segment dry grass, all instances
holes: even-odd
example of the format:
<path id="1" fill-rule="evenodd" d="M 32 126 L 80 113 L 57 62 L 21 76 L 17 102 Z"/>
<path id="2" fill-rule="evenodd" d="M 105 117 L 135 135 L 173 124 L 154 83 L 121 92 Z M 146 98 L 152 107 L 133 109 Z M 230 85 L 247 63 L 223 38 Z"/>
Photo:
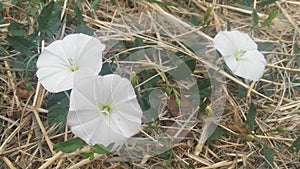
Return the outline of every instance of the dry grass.
<path id="1" fill-rule="evenodd" d="M 294 54 L 293 44 L 297 43 L 300 47 L 300 10 L 300 3 L 296 0 L 283 0 L 258 10 L 259 17 L 262 19 L 266 18 L 268 9 L 273 8 L 281 11 L 281 15 L 274 20 L 271 26 L 258 28 L 250 32 L 256 42 L 271 42 L 276 47 L 271 51 L 261 51 L 267 55 L 268 63 L 264 77 L 260 82 L 248 84 L 221 70 L 222 75 L 227 77 L 226 94 L 226 106 L 220 124 L 229 133 L 219 138 L 206 142 L 199 156 L 195 156 L 193 152 L 198 141 L 202 124 L 191 126 L 191 131 L 189 137 L 173 146 L 176 158 L 170 159 L 170 165 L 166 168 L 183 168 L 179 161 L 185 164 L 192 163 L 195 167 L 204 169 L 213 168 L 272 168 L 264 165 L 265 160 L 262 154 L 262 143 L 275 148 L 273 168 L 300 169 L 300 154 L 294 154 L 287 149 L 300 134 L 300 92 L 294 88 L 300 85 L 299 68 L 296 64 L 296 58 L 300 54 Z M 1 54 L 5 56 L 0 58 L 0 81 L 1 85 L 0 92 L 1 96 L 0 103 L 0 121 L 3 125 L 0 141 L 0 153 L 1 157 L 0 168 L 121 168 L 164 168 L 164 159 L 158 156 L 143 159 L 143 161 L 127 161 L 112 154 L 104 155 L 96 155 L 93 161 L 81 157 L 78 152 L 67 154 L 53 151 L 53 144 L 72 138 L 72 135 L 66 126 L 60 125 L 48 126 L 47 121 L 47 111 L 42 107 L 44 99 L 47 94 L 40 84 L 36 84 L 36 79 L 29 79 L 34 87 L 34 91 L 25 87 L 24 71 L 12 69 L 10 62 L 18 52 L 10 48 Z M 208 7 L 214 7 L 210 17 L 211 22 L 202 35 L 198 36 L 207 37 L 212 36 L 214 31 L 219 31 L 227 28 L 227 23 L 231 22 L 231 28 L 246 31 L 251 29 L 252 23 L 249 11 L 229 6 L 234 1 L 219 1 L 207 2 L 198 0 L 182 1 L 168 0 L 180 6 L 167 6 L 141 1 L 134 1 L 120 0 L 114 5 L 109 1 L 101 1 L 94 10 L 90 10 L 91 4 L 86 1 L 82 0 L 82 8 L 84 19 L 87 25 L 97 30 L 97 36 L 104 41 L 115 39 L 132 42 L 136 36 L 146 41 L 156 42 L 158 48 L 184 52 L 199 61 L 199 66 L 204 65 L 210 69 L 217 69 L 215 66 L 201 60 L 190 51 L 172 46 L 167 38 L 152 37 L 137 31 L 132 33 L 124 28 L 129 25 L 119 24 L 118 20 L 130 14 L 145 12 L 155 12 L 187 20 L 193 15 L 202 18 Z M 16 21 L 24 24 L 26 31 L 34 32 L 37 28 L 36 17 L 27 15 L 24 9 L 25 3 L 16 6 L 9 2 L 2 2 L 4 10 L 2 14 L 5 18 L 5 23 L 0 25 L 1 39 L 5 39 L 9 23 Z M 253 141 L 248 142 L 233 135 L 237 134 L 243 136 L 250 133 L 245 126 L 245 118 L 248 110 L 249 95 L 257 106 L 257 112 L 255 136 L 261 143 Z M 73 0 L 64 0 L 69 6 L 62 6 L 63 14 L 75 15 L 72 6 L 77 3 Z M 64 35 L 74 29 L 74 25 L 63 25 L 57 37 Z M 239 97 L 238 87 L 244 89 L 248 92 L 247 97 Z M 288 132 L 276 132 L 262 133 L 274 129 L 281 126 Z M 197 69 L 194 74 L 200 79 L 203 74 L 203 70 Z M 264 89 L 271 87 L 271 95 L 266 96 Z M 143 135 L 147 126 L 143 125 L 139 134 Z M 257 6 L 260 1 L 254 0 L 253 7 Z M 1 46 L 7 46 L 6 42 L 2 41 Z M 161 124 L 160 128 L 169 127 Z M 201 27 L 197 27 L 190 30 L 201 29 Z M 116 54 L 123 51 L 112 51 Z M 176 40 L 181 37 L 171 37 Z M 162 65 L 161 69 L 168 69 Z M 54 41 L 50 39 L 46 43 Z"/>

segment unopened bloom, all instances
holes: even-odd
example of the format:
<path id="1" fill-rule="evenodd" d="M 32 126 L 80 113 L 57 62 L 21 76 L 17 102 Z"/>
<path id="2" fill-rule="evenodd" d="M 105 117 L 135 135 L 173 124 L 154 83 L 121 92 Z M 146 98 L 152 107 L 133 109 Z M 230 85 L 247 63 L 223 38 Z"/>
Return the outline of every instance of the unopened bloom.
<path id="1" fill-rule="evenodd" d="M 250 38 L 248 34 L 237 31 L 222 31 L 217 34 L 213 40 L 214 46 L 221 54 L 224 58 L 225 62 L 227 65 L 235 75 L 245 78 L 245 79 L 257 81 L 262 77 L 265 69 L 266 61 L 262 53 L 257 50 L 257 44 Z"/>
<path id="2" fill-rule="evenodd" d="M 38 59 L 37 64 L 37 76 L 39 81 L 47 91 L 54 93 L 60 92 L 66 90 L 72 89 L 73 85 L 74 77 L 79 78 L 83 76 L 97 75 L 100 71 L 102 66 L 102 53 L 105 48 L 105 45 L 101 43 L 101 41 L 94 37 L 83 34 L 71 34 L 66 36 L 63 40 L 57 40 L 52 43 L 43 50 Z"/>
<path id="3" fill-rule="evenodd" d="M 139 105 L 133 88 L 129 80 L 118 75 L 113 74 L 103 76 L 84 78 L 77 82 L 75 84 L 70 96 L 70 109 L 67 118 L 67 122 L 75 136 L 79 137 L 90 145 L 100 144 L 107 146 L 112 143 L 114 143 L 114 148 L 123 143 L 137 132 L 141 124 L 142 111 Z"/>

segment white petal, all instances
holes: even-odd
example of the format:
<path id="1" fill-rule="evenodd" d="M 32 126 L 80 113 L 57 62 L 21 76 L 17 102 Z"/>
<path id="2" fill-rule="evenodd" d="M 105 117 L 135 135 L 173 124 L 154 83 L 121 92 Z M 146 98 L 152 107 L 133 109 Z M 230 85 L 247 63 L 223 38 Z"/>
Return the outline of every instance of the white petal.
<path id="1" fill-rule="evenodd" d="M 104 76 L 102 76 L 98 77 L 96 81 L 96 85 L 98 90 L 96 94 L 96 98 L 98 102 L 98 104 L 112 103 L 112 102 L 114 98 L 112 97 L 111 97 L 113 92 L 118 84 L 118 82 L 122 79 L 120 76 L 112 74 Z M 121 96 L 121 93 L 120 94 Z"/>
<path id="2" fill-rule="evenodd" d="M 70 105 L 69 110 L 71 111 L 75 111 L 80 110 L 78 111 L 85 110 L 93 110 L 91 111 L 97 110 L 97 112 L 99 108 L 96 104 L 95 105 L 96 101 L 94 97 L 94 94 L 91 89 L 92 88 L 88 88 L 82 89 L 84 88 L 78 89 L 79 88 L 75 89 L 75 88 L 71 91 L 70 100 Z M 76 100 L 76 98 L 80 98 L 80 100 Z M 88 83 L 87 85 L 89 85 Z"/>
<path id="3" fill-rule="evenodd" d="M 66 57 L 63 46 L 62 40 L 59 40 L 55 41 L 45 48 L 43 52 L 40 55 L 37 61 L 37 66 L 38 68 L 46 66 L 49 66 L 53 64 L 68 65 L 66 61 Z"/>
<path id="4" fill-rule="evenodd" d="M 232 37 L 232 40 L 234 44 L 237 48 L 238 49 L 240 50 L 238 51 L 246 51 L 257 50 L 257 44 L 251 39 L 249 35 L 243 32 L 238 31 L 236 30 L 232 31 L 230 31 L 228 32 L 228 36 Z"/>
<path id="5" fill-rule="evenodd" d="M 140 118 L 136 117 L 133 118 L 135 119 L 128 119 L 129 117 L 124 118 L 124 116 L 127 116 L 128 112 L 123 111 L 125 112 L 121 112 L 113 113 L 111 116 L 110 125 L 112 130 L 116 133 L 120 135 L 122 135 L 128 138 L 130 137 L 137 131 L 141 124 L 141 116 Z M 133 112 L 133 110 L 129 111 L 132 112 Z M 121 115 L 122 113 L 122 117 Z M 128 116 L 130 116 L 129 114 Z M 124 127 L 125 126 L 127 127 Z"/>
<path id="6" fill-rule="evenodd" d="M 38 66 L 37 76 L 39 80 L 46 90 L 47 90 L 54 93 L 66 90 L 71 89 L 73 84 L 73 73 L 67 68 L 68 66 L 67 61 L 66 63 L 65 55 L 63 50 L 61 41 L 55 41 L 42 52 L 37 61 L 37 68 Z"/>
<path id="7" fill-rule="evenodd" d="M 93 131 L 91 137 L 91 143 L 92 145 L 96 144 L 100 144 L 99 143 L 105 146 L 107 146 L 112 143 L 116 144 L 114 146 L 114 147 L 118 147 L 116 146 L 123 144 L 128 138 L 125 136 L 117 133 L 113 131 L 111 126 L 114 124 L 110 123 L 101 123 L 101 126 L 99 126 L 96 128 L 95 129 L 95 125 L 99 125 L 97 124 L 96 123 L 93 127 Z M 101 128 L 101 132 L 98 128 L 98 127 Z"/>
<path id="8" fill-rule="evenodd" d="M 68 112 L 72 115 L 68 115 L 68 124 L 71 126 L 80 126 L 86 124 L 84 123 L 89 123 L 93 120 L 99 119 L 99 114 L 95 113 L 89 113 L 91 112 L 97 110 L 92 108 L 90 109 L 83 109 L 70 111 Z M 75 112 L 77 111 L 80 111 L 80 113 Z M 101 119 L 101 116 L 100 117 Z"/>
<path id="9" fill-rule="evenodd" d="M 237 68 L 232 72 L 235 74 L 246 79 L 257 81 L 262 77 L 265 69 L 266 61 L 264 57 L 261 53 L 256 50 L 252 51 L 249 51 L 244 54 L 240 61 L 238 61 L 238 65 Z"/>
<path id="10" fill-rule="evenodd" d="M 84 140 L 88 144 L 92 145 L 97 144 L 101 144 L 106 146 L 111 143 L 115 143 L 115 148 L 124 142 L 137 131 L 141 124 L 142 112 L 140 108 L 133 89 L 129 80 L 121 77 L 118 75 L 107 75 L 105 76 L 91 77 L 85 78 L 75 83 L 74 87 L 71 94 L 70 103 L 70 111 L 67 118 L 67 122 L 74 134 Z M 111 105 L 111 111 L 109 115 L 105 115 L 101 110 L 101 105 Z"/>
<path id="11" fill-rule="evenodd" d="M 221 31 L 217 34 L 213 40 L 214 45 L 217 50 L 225 57 L 233 57 L 235 52 L 246 51 L 257 50 L 257 46 L 255 42 L 250 38 L 248 34 L 241 32 L 234 30 L 236 31 Z"/>
<path id="12" fill-rule="evenodd" d="M 71 128 L 72 132 L 77 136 L 84 140 L 87 144 L 91 145 L 100 144 L 107 146 L 112 143 L 115 143 L 115 147 L 118 145 L 122 144 L 127 138 L 113 131 L 111 127 L 112 124 L 108 122 L 110 120 L 106 119 L 103 119 L 106 117 L 98 116 L 98 117 L 92 118 L 87 122 L 85 123 L 81 123 L 81 125 L 78 125 Z"/>
<path id="13" fill-rule="evenodd" d="M 220 31 L 215 37 L 213 40 L 214 47 L 220 52 L 222 56 L 227 57 L 235 56 L 234 55 L 234 53 L 237 49 L 233 42 L 233 39 L 228 32 L 229 31 Z"/>
<path id="14" fill-rule="evenodd" d="M 37 75 L 42 85 L 50 92 L 58 92 L 66 90 L 73 88 L 73 81 L 76 79 L 80 79 L 85 76 L 96 75 L 100 72 L 102 65 L 102 52 L 105 47 L 98 39 L 87 35 L 81 34 L 72 34 L 67 36 L 62 40 L 58 40 L 46 47 L 39 57 L 37 63 L 37 69 L 38 67 Z M 79 68 L 73 72 L 69 68 L 73 65 Z"/>
<path id="15" fill-rule="evenodd" d="M 239 64 L 239 63 L 235 58 L 234 56 L 230 57 L 224 57 L 224 60 L 226 64 L 233 73 L 235 73 L 237 68 L 238 68 Z"/>
<path id="16" fill-rule="evenodd" d="M 42 53 L 40 55 L 37 61 L 37 68 L 45 67 L 55 65 L 60 65 L 64 67 L 68 66 L 62 45 L 61 41 L 54 41 L 50 46 L 46 47 Z"/>
<path id="17" fill-rule="evenodd" d="M 73 34 L 66 36 L 63 40 L 63 44 L 67 57 L 70 58 L 74 59 L 75 62 L 79 64 L 79 67 L 88 67 L 94 70 L 96 75 L 100 72 L 102 65 L 102 52 L 105 48 L 105 45 L 102 44 L 101 41 L 96 38 L 83 34 Z"/>
<path id="18" fill-rule="evenodd" d="M 39 81 L 47 91 L 54 93 L 60 92 L 62 91 L 71 89 L 73 85 L 73 79 L 74 73 L 68 70 L 64 69 L 63 69 L 60 67 L 43 67 L 37 70 L 37 76 L 39 80 Z"/>

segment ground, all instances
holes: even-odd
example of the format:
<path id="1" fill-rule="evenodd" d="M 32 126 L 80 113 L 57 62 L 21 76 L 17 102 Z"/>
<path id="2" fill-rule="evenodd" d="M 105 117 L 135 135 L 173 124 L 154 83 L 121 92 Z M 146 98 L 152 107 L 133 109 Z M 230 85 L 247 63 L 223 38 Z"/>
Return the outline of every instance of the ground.
<path id="1" fill-rule="evenodd" d="M 296 0 L 201 0 L 169 0 L 165 1 L 155 0 L 105 0 L 101 1 L 73 0 L 58 1 L 50 7 L 49 2 L 13 0 L 15 1 L 0 1 L 0 84 L 0 136 L 0 155 L 1 159 L 0 168 L 200 168 L 204 169 L 215 168 L 278 168 L 295 169 L 300 168 L 300 75 L 300 2 Z M 145 156 L 141 159 L 126 158 L 115 153 L 97 154 L 93 160 L 82 157 L 79 152 L 86 151 L 87 147 L 71 153 L 65 153 L 53 149 L 54 145 L 74 137 L 67 125 L 61 122 L 64 116 L 56 118 L 50 115 L 54 112 L 66 114 L 68 100 L 54 100 L 54 104 L 50 105 L 51 95 L 38 82 L 35 63 L 43 47 L 48 45 L 56 39 L 60 39 L 73 32 L 83 32 L 97 37 L 108 46 L 104 53 L 107 64 L 102 74 L 108 73 L 112 70 L 118 71 L 118 65 L 123 65 L 124 70 L 133 71 L 124 58 L 141 49 L 151 46 L 160 51 L 164 50 L 176 53 L 192 71 L 191 77 L 196 79 L 201 101 L 200 109 L 194 112 L 190 109 L 193 99 L 184 97 L 179 91 L 180 87 L 190 85 L 183 83 L 176 83 L 176 78 L 170 77 L 169 73 L 162 73 L 166 68 L 175 69 L 175 74 L 181 73 L 171 65 L 161 65 L 151 59 L 166 59 L 158 54 L 140 66 L 136 58 L 134 63 L 136 67 L 151 66 L 148 72 L 139 71 L 136 75 L 138 80 L 134 84 L 137 92 L 149 100 L 148 89 L 160 89 L 164 105 L 156 105 L 160 113 L 155 121 L 150 111 L 151 121 L 145 120 L 135 136 L 157 140 L 160 134 L 166 131 L 166 136 L 175 142 L 161 153 Z M 223 66 L 217 64 L 212 58 L 200 57 L 196 47 L 181 44 L 183 37 L 177 36 L 184 32 L 191 35 L 202 44 L 211 44 L 211 40 L 218 32 L 226 29 L 243 31 L 251 36 L 258 45 L 258 50 L 263 53 L 267 61 L 266 69 L 261 80 L 257 82 L 252 82 L 233 75 L 225 65 L 221 56 L 218 60 Z M 203 130 L 203 117 L 209 112 L 217 111 L 218 106 L 223 106 L 222 113 L 217 115 L 220 120 L 214 133 L 203 145 L 199 155 L 193 154 Z M 182 125 L 188 123 L 186 137 L 176 142 L 174 136 L 177 131 L 183 129 Z M 135 27 L 133 20 L 145 26 L 153 26 L 150 32 Z M 185 115 L 195 113 L 198 120 L 194 121 L 179 119 Z M 209 80 L 214 74 L 209 74 L 210 70 L 218 73 L 216 80 L 223 85 L 215 84 Z M 144 153 L 148 151 L 145 146 L 132 148 Z M 159 23 L 154 24 L 146 19 L 151 17 Z M 182 106 L 178 111 L 178 96 Z M 222 104 L 216 101 L 218 97 L 222 99 Z M 118 41 L 121 45 L 111 45 Z M 57 107 L 58 102 L 63 105 Z M 151 104 L 156 104 L 154 99 Z"/>

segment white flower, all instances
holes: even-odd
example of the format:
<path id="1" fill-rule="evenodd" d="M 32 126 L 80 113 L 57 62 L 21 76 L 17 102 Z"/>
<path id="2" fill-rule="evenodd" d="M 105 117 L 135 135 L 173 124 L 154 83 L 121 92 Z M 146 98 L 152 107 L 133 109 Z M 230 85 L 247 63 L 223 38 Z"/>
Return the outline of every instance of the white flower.
<path id="1" fill-rule="evenodd" d="M 140 108 L 133 88 L 129 80 L 114 74 L 109 74 L 111 75 L 85 78 L 79 81 L 75 84 L 70 96 L 70 109 L 67 118 L 67 122 L 75 136 L 79 137 L 89 145 L 100 144 L 107 146 L 112 143 L 114 143 L 114 149 L 136 133 L 141 124 L 142 112 L 141 108 Z"/>
<path id="2" fill-rule="evenodd" d="M 98 39 L 84 34 L 72 34 L 66 36 L 63 40 L 59 40 L 55 41 L 51 44 L 45 48 L 39 57 L 37 63 L 37 76 L 40 82 L 44 87 L 47 91 L 55 93 L 70 89 L 72 89 L 73 85 L 74 77 L 88 76 L 92 75 L 96 75 L 100 72 L 102 65 L 102 52 L 105 47 Z"/>
<path id="3" fill-rule="evenodd" d="M 238 76 L 245 78 L 245 79 L 257 81 L 261 78 L 263 74 L 265 69 L 266 61 L 262 53 L 257 50 L 257 44 L 250 38 L 248 34 L 237 31 L 220 31 L 215 37 L 213 41 L 215 48 L 221 53 L 224 58 L 225 62 L 232 72 Z"/>

